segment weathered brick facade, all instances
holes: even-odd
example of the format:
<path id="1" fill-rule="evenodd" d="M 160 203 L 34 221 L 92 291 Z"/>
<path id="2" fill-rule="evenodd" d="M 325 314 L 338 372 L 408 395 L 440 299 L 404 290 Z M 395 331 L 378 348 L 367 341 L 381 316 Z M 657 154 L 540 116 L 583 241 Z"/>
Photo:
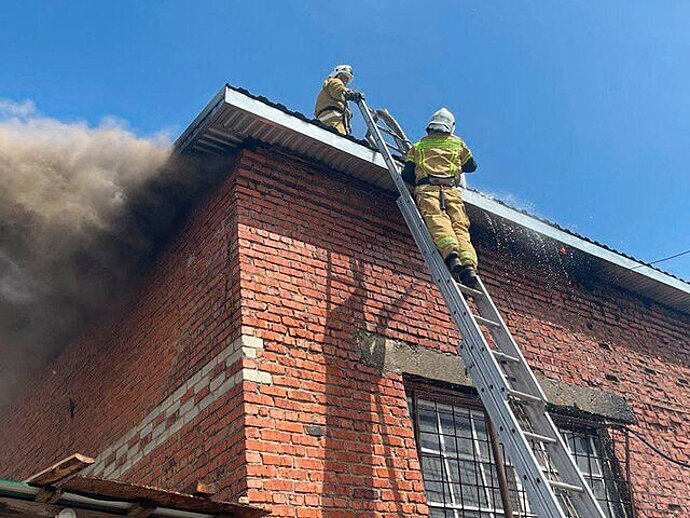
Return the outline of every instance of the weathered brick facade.
<path id="1" fill-rule="evenodd" d="M 94 474 L 187 490 L 198 478 L 219 482 L 221 499 L 248 495 L 250 502 L 269 505 L 275 516 L 426 516 L 427 506 L 402 375 L 363 362 L 360 338 L 364 332 L 453 355 L 458 338 L 390 194 L 275 148 L 242 149 L 226 181 L 202 204 L 160 258 L 126 310 L 90 330 L 57 360 L 29 397 L 0 428 L 0 475 L 21 477 L 75 450 L 98 456 Z M 550 379 L 609 391 L 625 398 L 635 411 L 635 429 L 669 454 L 687 462 L 690 455 L 690 316 L 642 299 L 602 281 L 579 279 L 555 262 L 538 261 L 518 245 L 501 246 L 501 237 L 486 230 L 474 232 L 484 279 L 534 369 Z M 690 472 L 663 459 L 633 438 L 631 472 L 640 517 L 690 515 Z"/>

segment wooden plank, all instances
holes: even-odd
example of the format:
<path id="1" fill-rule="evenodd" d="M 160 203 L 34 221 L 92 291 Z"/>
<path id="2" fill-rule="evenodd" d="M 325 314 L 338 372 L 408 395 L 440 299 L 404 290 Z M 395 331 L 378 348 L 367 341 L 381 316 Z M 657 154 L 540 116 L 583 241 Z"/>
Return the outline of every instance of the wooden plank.
<path id="1" fill-rule="evenodd" d="M 204 498 L 199 498 L 188 494 L 147 486 L 136 485 L 118 481 L 80 476 L 76 476 L 61 486 L 63 490 L 97 498 L 124 501 L 135 503 L 146 502 L 156 506 L 209 514 L 240 518 L 257 518 L 267 515 L 267 511 L 257 507 L 233 503 L 212 501 Z"/>
<path id="2" fill-rule="evenodd" d="M 75 475 L 84 468 L 94 463 L 94 459 L 90 457 L 77 453 L 75 453 L 50 467 L 28 478 L 23 482 L 36 486 L 51 486 L 57 483 Z"/>

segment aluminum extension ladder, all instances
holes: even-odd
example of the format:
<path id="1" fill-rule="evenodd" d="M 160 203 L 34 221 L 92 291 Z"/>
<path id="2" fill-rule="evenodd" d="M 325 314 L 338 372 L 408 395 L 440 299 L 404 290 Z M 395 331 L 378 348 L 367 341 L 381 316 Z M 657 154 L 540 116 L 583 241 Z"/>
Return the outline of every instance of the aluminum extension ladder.
<path id="1" fill-rule="evenodd" d="M 399 193 L 397 203 L 436 284 L 442 293 L 451 316 L 463 338 L 457 349 L 476 388 L 520 481 L 526 492 L 531 512 L 542 518 L 605 518 L 604 514 L 592 491 L 569 452 L 563 439 L 547 411 L 547 398 L 493 302 L 481 280 L 479 290 L 469 288 L 454 281 L 436 248 L 421 216 L 400 174 L 399 166 L 392 154 L 392 149 L 403 156 L 411 146 L 400 126 L 386 110 L 372 111 L 362 98 L 355 98 L 368 129 L 366 138 L 378 149 L 384 159 L 391 177 Z M 489 331 L 489 341 L 481 328 Z"/>

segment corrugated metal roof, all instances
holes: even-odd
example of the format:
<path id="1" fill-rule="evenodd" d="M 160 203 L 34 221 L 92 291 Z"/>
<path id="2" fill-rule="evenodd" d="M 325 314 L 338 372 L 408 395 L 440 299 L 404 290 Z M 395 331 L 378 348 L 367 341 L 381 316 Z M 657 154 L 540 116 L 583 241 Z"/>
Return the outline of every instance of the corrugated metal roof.
<path id="1" fill-rule="evenodd" d="M 277 145 L 314 159 L 342 172 L 374 185 L 390 190 L 394 189 L 381 155 L 365 141 L 343 136 L 322 124 L 284 106 L 226 84 L 175 142 L 176 153 L 199 157 L 230 153 L 248 137 L 273 145 Z M 537 234 L 542 238 L 566 245 L 580 255 L 588 256 L 594 263 L 594 267 L 609 281 L 628 290 L 690 314 L 690 285 L 685 281 L 595 241 L 513 207 L 477 191 L 468 190 L 463 194 L 469 210 L 473 212 L 473 224 L 492 224 L 492 218 L 498 218 L 510 226 Z"/>

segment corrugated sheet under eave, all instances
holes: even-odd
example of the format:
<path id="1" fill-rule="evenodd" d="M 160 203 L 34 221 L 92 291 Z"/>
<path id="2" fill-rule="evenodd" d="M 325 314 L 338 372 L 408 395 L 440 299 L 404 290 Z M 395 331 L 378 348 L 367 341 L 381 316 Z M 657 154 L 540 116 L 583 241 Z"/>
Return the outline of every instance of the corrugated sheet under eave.
<path id="1" fill-rule="evenodd" d="M 392 185 L 385 170 L 375 166 L 368 160 L 357 157 L 343 151 L 335 146 L 324 145 L 323 141 L 307 139 L 303 133 L 276 123 L 270 119 L 270 112 L 264 117 L 243 107 L 230 103 L 226 100 L 213 116 L 200 122 L 193 139 L 184 142 L 185 133 L 176 143 L 177 151 L 183 154 L 195 154 L 199 153 L 217 155 L 228 153 L 246 138 L 250 137 L 269 144 L 277 145 L 324 163 L 333 168 L 347 173 L 380 187 L 390 188 Z M 230 90 L 235 97 L 243 94 Z M 336 140 L 340 140 L 339 136 L 335 134 L 331 136 Z M 324 132 L 322 128 L 314 127 L 317 131 Z M 279 111 L 274 108 L 265 107 L 269 110 Z M 186 133 L 192 133 L 189 129 Z"/>
<path id="2" fill-rule="evenodd" d="M 226 86 L 209 104 L 175 143 L 176 151 L 182 154 L 210 154 L 215 155 L 228 153 L 246 138 L 250 137 L 272 145 L 277 145 L 320 162 L 371 184 L 390 190 L 393 186 L 379 154 L 355 139 L 343 137 L 310 121 L 248 94 Z M 465 194 L 467 203 L 512 223 L 578 248 L 596 258 L 602 271 L 617 285 L 690 314 L 690 285 L 665 273 L 607 249 L 595 243 L 546 223 L 476 192 L 470 191 Z"/>
<path id="3" fill-rule="evenodd" d="M 616 280 L 616 284 L 630 291 L 643 294 L 653 300 L 656 300 L 672 307 L 676 307 L 690 313 L 690 297 L 682 291 L 670 291 L 668 287 L 634 271 L 621 269 L 610 263 L 602 263 L 602 267 L 608 274 L 611 278 Z"/>

